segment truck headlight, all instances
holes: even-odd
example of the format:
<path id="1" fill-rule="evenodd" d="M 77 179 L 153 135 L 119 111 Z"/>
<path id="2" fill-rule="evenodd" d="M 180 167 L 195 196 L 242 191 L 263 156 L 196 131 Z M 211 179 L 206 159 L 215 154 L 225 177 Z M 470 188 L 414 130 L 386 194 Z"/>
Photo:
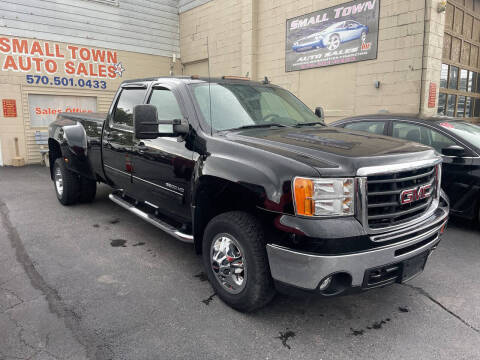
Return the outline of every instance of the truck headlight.
<path id="1" fill-rule="evenodd" d="M 308 178 L 296 177 L 294 180 L 294 194 L 296 213 L 298 215 L 317 217 L 328 216 L 349 216 L 354 215 L 354 178 Z"/>

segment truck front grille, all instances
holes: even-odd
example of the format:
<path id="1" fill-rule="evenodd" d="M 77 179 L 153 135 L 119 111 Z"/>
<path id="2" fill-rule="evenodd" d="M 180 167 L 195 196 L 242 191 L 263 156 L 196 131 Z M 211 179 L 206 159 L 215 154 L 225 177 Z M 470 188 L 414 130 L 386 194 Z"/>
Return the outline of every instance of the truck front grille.
<path id="1" fill-rule="evenodd" d="M 436 189 L 437 183 L 436 179 L 437 173 L 437 167 L 433 165 L 427 167 L 387 174 L 367 176 L 367 194 L 368 224 L 371 229 L 377 229 L 396 225 L 413 219 L 421 215 L 427 211 L 436 195 Z M 422 199 L 416 199 L 410 203 L 406 204 L 400 204 L 401 193 L 405 190 L 417 189 L 425 185 L 431 185 L 431 195 Z"/>

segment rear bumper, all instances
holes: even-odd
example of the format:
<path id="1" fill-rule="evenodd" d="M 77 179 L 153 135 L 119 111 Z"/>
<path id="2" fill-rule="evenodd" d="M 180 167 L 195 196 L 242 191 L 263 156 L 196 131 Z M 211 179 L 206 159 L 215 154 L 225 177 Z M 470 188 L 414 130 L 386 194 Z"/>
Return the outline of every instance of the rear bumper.
<path id="1" fill-rule="evenodd" d="M 267 250 L 272 277 L 278 282 L 305 290 L 313 291 L 318 290 L 320 284 L 324 279 L 333 274 L 343 274 L 345 278 L 350 278 L 349 284 L 344 288 L 353 287 L 365 288 L 365 277 L 369 270 L 392 264 L 398 264 L 423 253 L 428 253 L 438 245 L 441 233 L 445 228 L 448 218 L 448 206 L 438 208 L 426 221 L 404 231 L 398 231 L 392 234 L 399 242 L 364 251 L 340 255 L 319 255 L 295 250 L 276 244 L 267 244 Z"/>

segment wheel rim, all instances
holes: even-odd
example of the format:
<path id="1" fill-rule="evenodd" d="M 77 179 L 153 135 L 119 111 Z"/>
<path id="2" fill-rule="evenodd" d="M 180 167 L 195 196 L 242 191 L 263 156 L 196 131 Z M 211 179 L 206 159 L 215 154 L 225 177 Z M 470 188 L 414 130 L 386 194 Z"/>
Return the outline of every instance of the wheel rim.
<path id="1" fill-rule="evenodd" d="M 242 291 L 245 287 L 247 279 L 247 268 L 242 249 L 237 240 L 230 234 L 223 233 L 217 235 L 214 239 L 211 245 L 210 256 L 211 267 L 214 275 L 219 284 L 227 291 L 233 294 L 237 294 Z"/>
<path id="2" fill-rule="evenodd" d="M 57 167 L 55 171 L 55 185 L 57 193 L 61 196 L 63 195 L 63 179 L 62 174 L 60 168 Z"/>
<path id="3" fill-rule="evenodd" d="M 339 36 L 333 36 L 329 39 L 328 48 L 330 50 L 335 50 L 340 45 L 340 41 L 338 37 Z"/>

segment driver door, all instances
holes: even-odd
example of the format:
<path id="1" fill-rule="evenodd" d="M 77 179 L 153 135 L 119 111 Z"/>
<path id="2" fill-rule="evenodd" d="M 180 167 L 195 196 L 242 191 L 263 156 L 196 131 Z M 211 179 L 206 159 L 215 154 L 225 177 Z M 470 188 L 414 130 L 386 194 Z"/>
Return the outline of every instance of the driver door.
<path id="1" fill-rule="evenodd" d="M 187 149 L 184 141 L 177 141 L 177 137 L 160 137 L 152 140 L 142 140 L 134 139 L 133 152 L 134 171 L 133 176 L 133 182 L 138 193 L 137 200 L 146 202 L 160 209 L 158 210 L 179 221 L 191 219 L 190 206 L 190 183 L 194 168 L 193 152 Z M 180 95 L 166 86 L 154 86 L 149 95 L 147 103 L 157 106 L 159 120 L 186 119 Z M 159 132 L 166 133 L 173 133 L 173 125 L 159 125 Z"/>

